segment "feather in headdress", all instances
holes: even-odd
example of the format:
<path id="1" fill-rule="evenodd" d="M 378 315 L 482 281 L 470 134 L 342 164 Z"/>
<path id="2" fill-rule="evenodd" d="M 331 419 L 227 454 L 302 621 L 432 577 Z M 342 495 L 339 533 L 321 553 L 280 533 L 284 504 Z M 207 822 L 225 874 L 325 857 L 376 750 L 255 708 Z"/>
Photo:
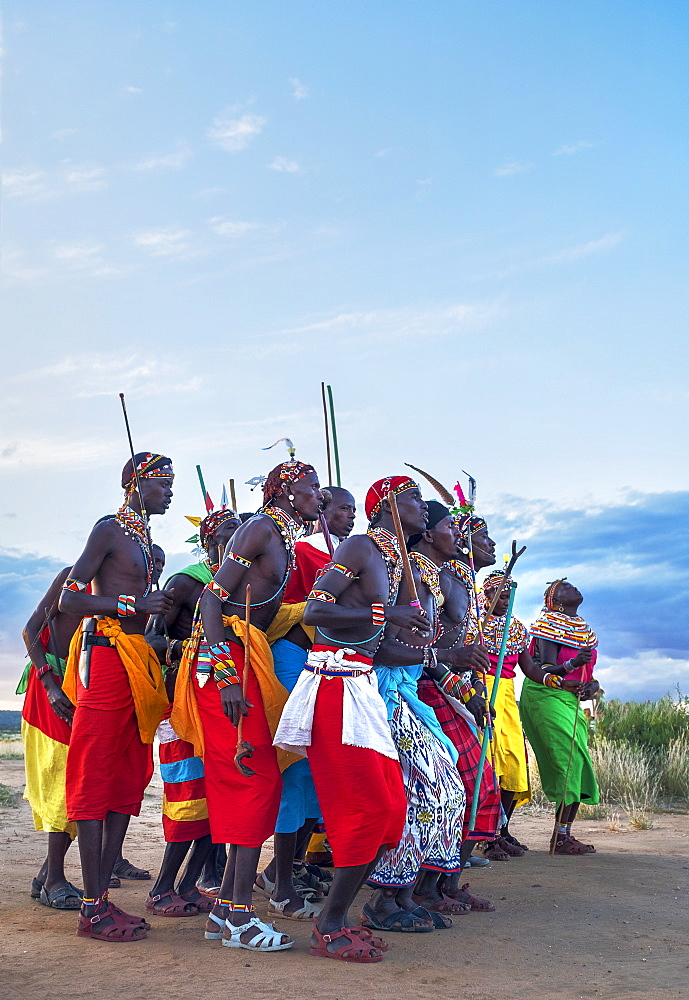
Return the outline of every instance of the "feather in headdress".
<path id="1" fill-rule="evenodd" d="M 439 481 L 421 469 L 409 463 L 404 464 L 421 474 L 434 488 L 445 504 L 452 508 L 455 506 L 455 501 L 450 491 L 445 488 Z"/>
<path id="2" fill-rule="evenodd" d="M 292 441 L 288 437 L 284 437 L 279 439 L 270 446 L 262 449 L 263 450 L 269 450 L 281 443 L 285 443 L 291 460 L 294 460 L 295 457 L 296 449 Z"/>
<path id="3" fill-rule="evenodd" d="M 466 470 L 462 470 L 469 480 L 469 495 L 468 502 L 474 509 L 476 502 L 476 481 Z"/>

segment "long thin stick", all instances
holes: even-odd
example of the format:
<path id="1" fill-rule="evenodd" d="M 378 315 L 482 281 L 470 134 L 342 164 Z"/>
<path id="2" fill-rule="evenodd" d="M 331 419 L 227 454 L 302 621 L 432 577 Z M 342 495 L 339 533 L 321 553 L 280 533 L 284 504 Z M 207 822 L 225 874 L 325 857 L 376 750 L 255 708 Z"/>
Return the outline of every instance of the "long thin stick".
<path id="1" fill-rule="evenodd" d="M 229 480 L 230 492 L 231 509 L 236 513 L 234 514 L 238 513 L 237 502 L 235 488 L 235 482 L 234 478 Z"/>
<path id="2" fill-rule="evenodd" d="M 213 510 L 213 503 L 207 491 L 203 477 L 200 465 L 196 465 L 196 469 L 203 495 L 203 500 L 206 511 L 209 512 Z"/>
<path id="3" fill-rule="evenodd" d="M 490 698 L 489 707 L 493 708 L 495 704 L 505 656 L 514 600 L 517 584 L 512 582 L 499 654 L 495 674 L 492 693 Z M 480 758 L 477 771 L 477 776 L 473 795 L 469 825 L 469 830 L 473 830 L 477 814 L 480 789 L 480 778 L 482 774 L 490 738 L 488 726 L 486 727 L 483 734 Z"/>
<path id="4" fill-rule="evenodd" d="M 330 416 L 330 421 L 332 433 L 333 449 L 335 462 L 336 480 L 336 485 L 341 488 L 341 480 L 339 454 L 335 416 L 332 388 L 328 384 L 327 389 L 329 402 Z"/>
<path id="5" fill-rule="evenodd" d="M 416 587 L 406 546 L 406 540 L 404 535 L 394 492 L 391 489 L 387 494 L 387 498 L 390 508 L 393 520 L 402 560 L 403 569 L 409 592 L 411 598 L 409 602 L 410 606 L 420 608 Z"/>
<path id="6" fill-rule="evenodd" d="M 141 488 L 139 475 L 136 464 L 132 438 L 125 401 L 124 393 L 119 393 L 128 439 L 137 492 L 139 496 L 141 511 L 141 515 L 144 523 L 151 566 L 151 583 L 158 591 L 160 588 L 159 581 L 155 576 L 155 566 L 151 536 L 148 517 Z"/>
<path id="7" fill-rule="evenodd" d="M 321 528 L 331 559 L 334 558 L 335 551 L 328 525 L 322 510 L 319 514 L 319 520 Z"/>
<path id="8" fill-rule="evenodd" d="M 328 414 L 326 398 L 326 390 L 325 383 L 322 381 L 321 386 L 322 400 L 324 416 L 325 435 L 326 443 L 326 451 L 328 475 L 328 484 L 332 484 L 332 478 L 331 455 L 329 427 Z"/>
<path id="9" fill-rule="evenodd" d="M 483 617 L 482 625 L 485 626 L 489 618 L 491 617 L 510 576 L 516 562 L 526 549 L 526 545 L 517 551 L 516 546 L 516 540 L 512 541 L 512 555 L 504 571 L 503 577 L 499 582 L 495 593 Z"/>
<path id="10" fill-rule="evenodd" d="M 251 585 L 247 582 L 245 601 L 245 628 L 244 651 L 244 671 L 242 681 L 242 695 L 246 702 L 248 677 L 251 663 L 251 634 L 250 630 L 251 606 Z M 240 714 L 237 730 L 237 747 L 234 760 L 237 768 L 244 776 L 251 776 L 256 773 L 244 762 L 244 758 L 252 756 L 254 749 L 251 743 L 242 739 L 244 714 Z"/>

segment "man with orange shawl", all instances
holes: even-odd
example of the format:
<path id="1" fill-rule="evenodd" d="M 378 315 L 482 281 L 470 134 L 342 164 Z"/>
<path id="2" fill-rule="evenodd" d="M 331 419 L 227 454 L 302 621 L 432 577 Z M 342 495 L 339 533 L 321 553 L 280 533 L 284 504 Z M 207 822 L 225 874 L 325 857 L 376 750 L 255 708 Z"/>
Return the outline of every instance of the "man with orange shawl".
<path id="1" fill-rule="evenodd" d="M 168 704 L 159 661 L 143 635 L 148 616 L 168 611 L 172 599 L 164 592 L 151 592 L 155 572 L 147 520 L 141 513 L 163 514 L 171 502 L 173 475 L 170 459 L 158 454 L 140 453 L 126 463 L 121 477 L 126 499 L 117 514 L 96 524 L 63 586 L 59 605 L 61 612 L 87 616 L 72 640 L 63 686 L 64 694 L 76 705 L 67 760 L 67 810 L 69 820 L 78 825 L 84 892 L 77 930 L 79 936 L 114 942 L 131 942 L 145 937 L 149 925 L 139 918 L 124 913 L 108 900 L 108 883 L 131 816 L 138 815 L 145 790 L 152 773 L 152 745 L 155 732 Z"/>

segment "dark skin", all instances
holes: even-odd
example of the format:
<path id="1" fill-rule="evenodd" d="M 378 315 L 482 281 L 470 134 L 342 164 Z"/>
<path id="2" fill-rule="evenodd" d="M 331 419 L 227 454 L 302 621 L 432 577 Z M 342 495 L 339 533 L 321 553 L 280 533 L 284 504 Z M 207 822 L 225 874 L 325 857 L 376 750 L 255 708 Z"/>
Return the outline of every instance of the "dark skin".
<path id="1" fill-rule="evenodd" d="M 581 592 L 569 582 L 565 581 L 558 584 L 553 596 L 556 608 L 570 617 L 576 617 L 583 599 Z M 540 664 L 557 664 L 560 648 L 558 644 L 538 637 L 537 642 L 537 653 Z M 561 824 L 568 825 L 574 822 L 580 803 L 576 802 L 562 808 L 562 803 L 556 809 L 556 818 Z M 599 686 L 598 681 L 592 680 L 586 683 L 576 685 L 577 689 L 573 692 L 582 700 L 590 699 L 598 692 Z M 569 670 L 579 670 L 587 665 L 591 660 L 593 652 L 592 648 L 583 648 L 572 659 Z M 561 673 L 561 669 L 549 669 L 553 672 Z"/>
<path id="2" fill-rule="evenodd" d="M 412 912 L 418 907 L 418 902 L 414 900 L 414 892 L 424 893 L 428 898 L 423 901 L 435 904 L 443 899 L 437 890 L 438 872 L 421 870 L 416 884 L 399 889 L 376 889 L 369 905 L 379 917 L 383 918 L 400 909 Z M 389 666 L 408 666 L 418 664 L 423 658 L 423 643 L 418 634 L 408 629 L 400 628 L 387 630 L 374 660 L 374 665 L 383 664 Z M 422 538 L 413 548 L 428 557 L 439 569 L 447 561 L 455 557 L 460 537 L 454 518 L 450 514 L 432 529 L 424 532 Z M 435 599 L 430 589 L 422 580 L 419 570 L 412 560 L 412 568 L 418 599 L 428 618 L 432 622 L 435 612 Z M 405 580 L 403 580 L 397 602 L 403 604 L 410 602 Z M 447 904 L 448 908 L 457 913 L 465 912 L 466 906 L 458 901 Z M 429 922 L 415 917 L 415 924 L 427 927 Z"/>
<path id="3" fill-rule="evenodd" d="M 373 658 L 379 642 L 378 630 L 371 626 L 371 603 L 383 603 L 386 621 L 393 627 L 417 629 L 416 637 L 429 635 L 429 618 L 409 605 L 389 605 L 389 584 L 387 568 L 379 549 L 367 535 L 348 537 L 338 548 L 338 562 L 346 566 L 356 577 L 352 581 L 336 570 L 330 570 L 319 579 L 319 588 L 338 598 L 336 604 L 313 600 L 307 601 L 304 622 L 318 627 L 317 642 L 342 646 L 357 642 L 356 649 Z M 322 911 L 315 921 L 319 933 L 336 935 L 327 947 L 334 951 L 346 941 L 334 933 L 345 927 L 351 927 L 349 908 L 383 851 L 382 847 L 379 855 L 368 864 L 335 869 L 330 891 Z M 396 497 L 405 540 L 426 527 L 427 508 L 418 487 L 402 490 Z M 377 524 L 394 534 L 394 526 L 388 502 L 384 499 Z M 312 935 L 312 945 L 317 945 L 317 939 Z M 372 948 L 370 953 L 381 954 L 377 949 Z"/>
<path id="4" fill-rule="evenodd" d="M 294 885 L 292 876 L 293 864 L 296 854 L 298 833 L 305 835 L 304 829 L 292 833 L 275 833 L 274 838 L 275 856 L 262 874 L 276 885 L 271 898 L 277 902 L 289 901 L 283 912 L 289 915 L 300 909 L 304 904 Z M 354 526 L 356 511 L 355 500 L 350 492 L 340 487 L 330 486 L 324 492 L 327 502 L 323 515 L 336 547 L 341 540 L 349 536 Z M 306 651 L 310 649 L 309 639 L 301 625 L 297 624 L 286 634 L 285 639 Z M 309 832 L 317 820 L 317 816 L 307 821 Z M 320 531 L 320 522 L 318 522 L 314 534 Z"/>
<path id="5" fill-rule="evenodd" d="M 173 598 L 169 593 L 154 591 L 143 597 L 147 584 L 146 560 L 138 543 L 123 531 L 117 521 L 108 520 L 99 523 L 93 528 L 83 552 L 72 568 L 71 576 L 79 581 L 92 584 L 92 594 L 62 590 L 59 602 L 59 611 L 80 617 L 117 617 L 117 597 L 122 593 L 136 596 L 136 614 L 119 620 L 125 634 L 143 634 L 149 615 L 168 613 Z M 85 897 L 97 899 L 108 887 L 114 863 L 120 851 L 129 822 L 130 816 L 110 811 L 104 820 L 85 820 L 77 822 Z M 163 514 L 169 506 L 172 496 L 172 468 L 168 477 L 141 479 L 144 504 L 149 515 Z M 134 493 L 129 500 L 131 508 L 140 513 L 141 509 L 138 494 Z M 83 907 L 82 912 L 91 917 L 97 906 Z M 107 927 L 113 918 L 103 917 Z"/>
<path id="6" fill-rule="evenodd" d="M 53 609 L 52 626 L 57 648 L 53 648 L 52 641 L 48 651 L 62 659 L 67 659 L 70 642 L 81 621 L 79 616 L 61 613 L 56 610 L 59 596 L 64 582 L 71 574 L 71 567 L 65 567 L 56 577 L 34 611 L 23 630 L 22 635 L 33 664 L 39 669 L 47 664 L 44 648 L 38 638 L 45 625 L 47 609 Z M 64 871 L 64 859 L 71 842 L 70 834 L 63 832 L 49 832 L 47 857 L 36 877 L 49 894 L 69 884 Z M 59 718 L 71 725 L 75 706 L 64 693 L 59 680 L 51 670 L 40 678 L 52 709 Z M 67 903 L 74 902 L 68 898 Z"/>
<path id="7" fill-rule="evenodd" d="M 230 601 L 223 604 L 207 590 L 201 598 L 200 606 L 206 639 L 211 644 L 225 641 L 225 631 L 221 616 L 237 614 L 243 621 L 245 617 L 245 587 L 250 583 L 252 603 L 251 625 L 265 632 L 279 608 L 288 565 L 288 554 L 283 540 L 273 520 L 267 514 L 250 520 L 237 529 L 230 547 L 233 552 L 252 563 L 248 569 L 227 557 L 214 579 L 230 594 Z M 231 899 L 237 904 L 250 904 L 261 849 L 232 845 L 219 894 L 220 898 Z M 281 492 L 269 502 L 284 511 L 298 523 L 317 520 L 323 501 L 317 474 L 310 473 L 294 483 L 284 483 Z M 243 697 L 240 683 L 221 688 L 220 694 L 223 711 L 234 727 L 242 716 L 247 716 L 253 705 Z M 238 927 L 247 922 L 247 914 L 230 912 L 228 907 L 215 906 L 213 913 Z M 245 944 L 258 933 L 257 928 L 251 928 L 240 935 Z M 287 935 L 282 935 L 281 944 L 291 940 Z M 216 929 L 209 923 L 209 930 Z"/>

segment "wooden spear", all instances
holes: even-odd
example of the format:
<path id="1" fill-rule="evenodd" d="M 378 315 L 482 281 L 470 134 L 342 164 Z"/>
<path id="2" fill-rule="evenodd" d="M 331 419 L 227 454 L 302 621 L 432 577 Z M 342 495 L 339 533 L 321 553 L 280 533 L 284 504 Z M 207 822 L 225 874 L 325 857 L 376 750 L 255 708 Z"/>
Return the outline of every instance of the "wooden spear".
<path id="1" fill-rule="evenodd" d="M 245 625 L 246 629 L 244 643 L 244 672 L 242 682 L 242 695 L 246 702 L 248 676 L 250 671 L 251 645 L 250 620 L 251 608 L 251 585 L 247 583 L 246 587 L 245 610 Z M 234 763 L 241 774 L 248 777 L 256 774 L 248 765 L 244 763 L 244 759 L 252 756 L 254 751 L 253 745 L 249 741 L 245 741 L 242 737 L 244 714 L 240 714 L 237 731 L 237 746 Z"/>

